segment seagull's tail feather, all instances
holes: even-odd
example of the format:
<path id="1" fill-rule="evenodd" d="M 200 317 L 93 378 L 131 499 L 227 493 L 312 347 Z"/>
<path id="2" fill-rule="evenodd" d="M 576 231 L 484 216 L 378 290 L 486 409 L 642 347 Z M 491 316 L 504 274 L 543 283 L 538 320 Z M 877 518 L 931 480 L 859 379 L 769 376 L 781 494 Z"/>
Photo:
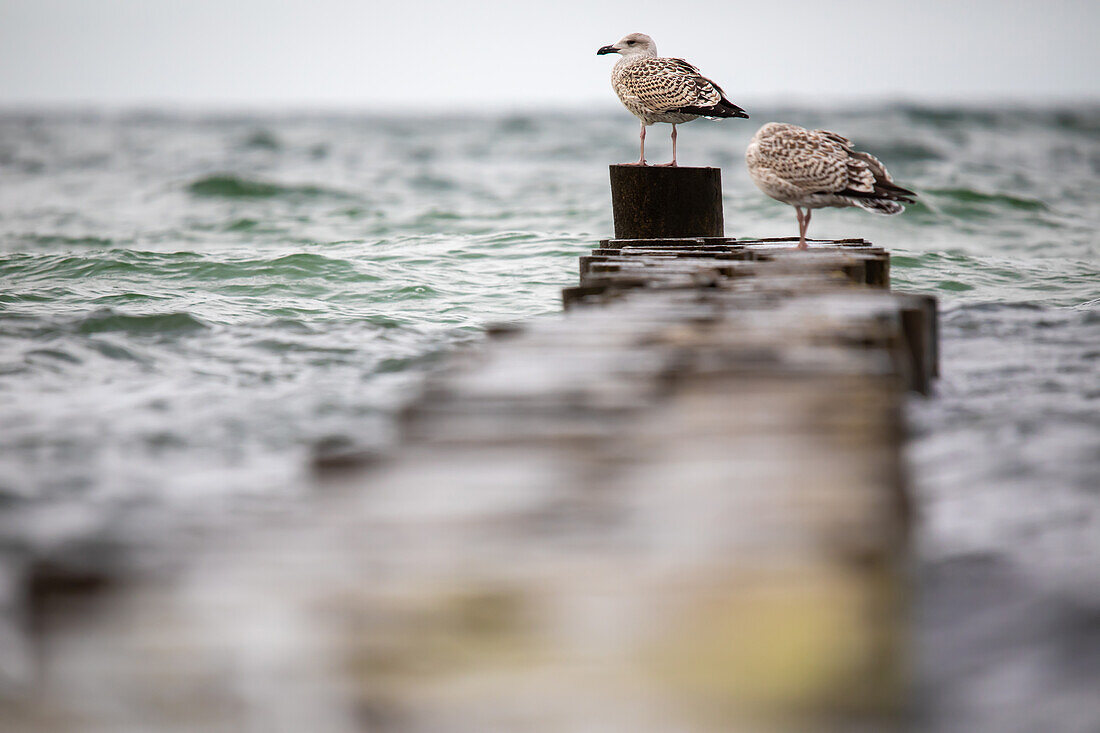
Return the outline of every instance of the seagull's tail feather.
<path id="1" fill-rule="evenodd" d="M 868 153 L 849 149 L 849 153 L 858 166 L 870 172 L 873 182 L 870 186 L 871 190 L 855 190 L 850 187 L 838 193 L 849 198 L 852 203 L 866 210 L 881 214 L 892 215 L 904 211 L 904 204 L 915 204 L 917 193 L 894 183 L 884 165 L 876 158 Z"/>
<path id="2" fill-rule="evenodd" d="M 854 204 L 860 208 L 875 213 L 886 215 L 892 215 L 900 213 L 905 210 L 905 206 L 897 201 L 882 199 L 872 199 L 851 197 Z M 907 202 L 912 204 L 912 201 Z"/>
<path id="3" fill-rule="evenodd" d="M 902 212 L 905 208 L 904 204 L 916 204 L 916 193 L 888 182 L 876 180 L 873 191 L 860 191 L 848 189 L 836 193 L 837 195 L 845 197 L 858 207 L 877 213 L 890 215 Z"/>

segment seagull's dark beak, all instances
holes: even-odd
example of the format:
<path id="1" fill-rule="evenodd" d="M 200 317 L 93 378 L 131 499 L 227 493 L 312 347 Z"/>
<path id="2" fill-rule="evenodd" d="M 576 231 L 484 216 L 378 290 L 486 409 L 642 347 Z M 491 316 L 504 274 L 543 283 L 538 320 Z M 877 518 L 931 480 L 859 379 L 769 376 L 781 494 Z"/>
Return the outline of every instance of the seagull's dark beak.
<path id="1" fill-rule="evenodd" d="M 602 55 L 612 53 L 616 53 L 618 49 L 616 49 L 613 45 L 610 45 L 599 48 L 596 55 Z"/>

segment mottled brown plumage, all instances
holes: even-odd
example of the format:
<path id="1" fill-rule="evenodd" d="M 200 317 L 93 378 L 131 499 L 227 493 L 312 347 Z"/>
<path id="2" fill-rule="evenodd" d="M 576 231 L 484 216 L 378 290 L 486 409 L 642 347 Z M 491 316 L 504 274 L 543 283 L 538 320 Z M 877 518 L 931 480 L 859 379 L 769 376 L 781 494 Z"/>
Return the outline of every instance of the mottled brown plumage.
<path id="1" fill-rule="evenodd" d="M 826 130 L 811 130 L 785 123 L 767 123 L 757 132 L 746 151 L 746 161 L 750 175 L 758 188 L 772 198 L 795 207 L 800 229 L 800 248 L 805 248 L 805 234 L 813 209 L 827 207 L 858 207 L 880 214 L 897 214 L 904 210 L 904 203 L 915 203 L 914 192 L 896 185 L 883 164 L 869 153 L 855 150 L 847 138 Z"/>

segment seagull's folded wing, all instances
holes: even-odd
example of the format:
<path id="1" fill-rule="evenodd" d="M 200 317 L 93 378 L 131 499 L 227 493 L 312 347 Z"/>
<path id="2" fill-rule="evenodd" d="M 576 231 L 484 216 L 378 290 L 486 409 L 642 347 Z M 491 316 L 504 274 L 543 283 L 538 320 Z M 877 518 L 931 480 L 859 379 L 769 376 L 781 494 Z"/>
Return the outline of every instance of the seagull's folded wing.
<path id="1" fill-rule="evenodd" d="M 723 98 L 723 94 L 716 84 L 701 75 L 696 67 L 681 59 L 663 58 L 649 58 L 631 64 L 624 69 L 617 82 L 619 96 L 636 98 L 645 108 L 654 112 L 665 112 L 687 107 L 694 108 L 705 108 L 719 104 Z"/>
<path id="2" fill-rule="evenodd" d="M 841 143 L 817 132 L 793 127 L 763 139 L 759 145 L 760 160 L 780 178 L 806 193 L 832 193 L 841 191 L 849 187 L 849 154 Z"/>

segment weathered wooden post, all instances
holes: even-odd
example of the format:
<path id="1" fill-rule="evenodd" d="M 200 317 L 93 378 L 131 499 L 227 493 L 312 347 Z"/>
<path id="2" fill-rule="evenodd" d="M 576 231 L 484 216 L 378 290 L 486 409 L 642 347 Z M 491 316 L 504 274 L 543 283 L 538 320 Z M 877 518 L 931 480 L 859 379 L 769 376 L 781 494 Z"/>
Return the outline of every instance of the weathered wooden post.
<path id="1" fill-rule="evenodd" d="M 673 167 L 610 165 L 610 175 L 615 233 L 616 239 L 647 239 L 697 237 L 724 237 L 721 178 L 721 169 L 706 167 Z"/>

